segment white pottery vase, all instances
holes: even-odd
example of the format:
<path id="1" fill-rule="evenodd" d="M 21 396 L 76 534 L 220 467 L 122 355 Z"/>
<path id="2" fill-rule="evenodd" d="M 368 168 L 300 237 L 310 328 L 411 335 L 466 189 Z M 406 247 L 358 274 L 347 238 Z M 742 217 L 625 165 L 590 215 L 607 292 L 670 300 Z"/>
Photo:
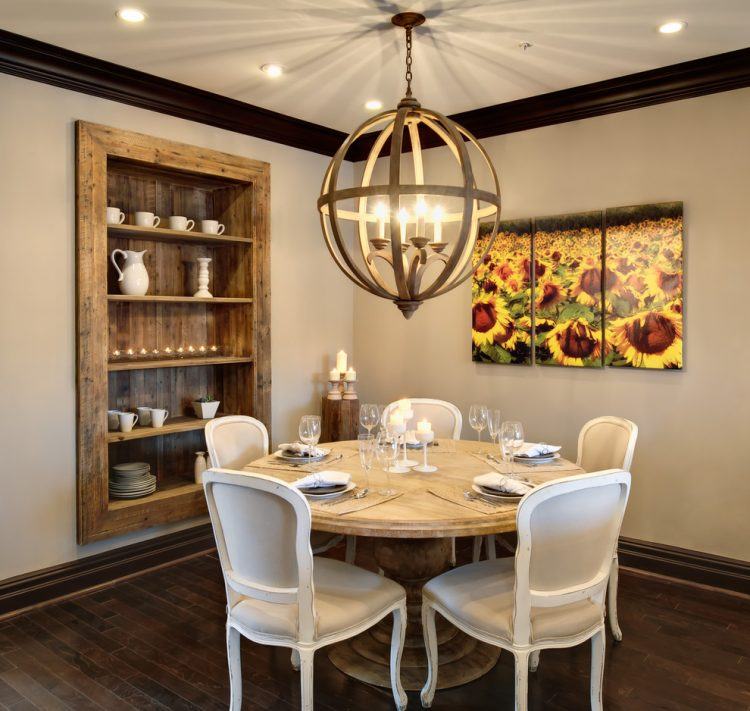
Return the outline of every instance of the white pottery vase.
<path id="1" fill-rule="evenodd" d="M 206 459 L 205 452 L 199 451 L 195 453 L 196 457 L 194 465 L 195 484 L 202 484 L 202 476 L 203 472 L 207 469 L 207 463 Z"/>
<path id="2" fill-rule="evenodd" d="M 111 260 L 119 276 L 118 281 L 121 293 L 126 295 L 141 296 L 147 294 L 149 283 L 149 277 L 143 261 L 143 256 L 147 250 L 138 252 L 129 250 L 114 249 L 111 254 Z M 117 254 L 122 254 L 125 259 L 121 270 L 115 259 Z"/>

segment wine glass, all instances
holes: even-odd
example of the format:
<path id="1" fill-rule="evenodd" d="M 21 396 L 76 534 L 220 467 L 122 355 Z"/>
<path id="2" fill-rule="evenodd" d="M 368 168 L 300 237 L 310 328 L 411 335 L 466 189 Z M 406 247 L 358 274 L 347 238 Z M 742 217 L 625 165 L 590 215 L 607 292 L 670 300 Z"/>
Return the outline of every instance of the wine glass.
<path id="1" fill-rule="evenodd" d="M 301 418 L 299 426 L 299 434 L 300 440 L 308 447 L 308 456 L 311 457 L 315 454 L 315 448 L 320 437 L 321 429 L 321 418 L 317 415 L 306 415 Z"/>
<path id="2" fill-rule="evenodd" d="M 501 437 L 503 453 L 509 464 L 511 473 L 513 473 L 513 459 L 516 453 L 522 449 L 524 442 L 524 433 L 522 423 L 515 421 L 506 421 L 502 423 L 501 432 Z"/>
<path id="3" fill-rule="evenodd" d="M 368 434 L 358 436 L 358 447 L 360 464 L 364 472 L 364 478 L 363 495 L 369 491 L 369 474 L 372 467 L 375 450 L 375 441 L 373 437 Z"/>
<path id="4" fill-rule="evenodd" d="M 481 442 L 481 433 L 487 425 L 488 413 L 487 406 L 475 404 L 470 406 L 469 417 L 470 426 L 477 432 L 478 442 Z"/>
<path id="5" fill-rule="evenodd" d="M 385 487 L 378 492 L 382 495 L 389 496 L 396 493 L 391 484 L 390 473 L 390 469 L 393 465 L 398 455 L 398 442 L 397 438 L 390 436 L 382 430 L 376 441 L 376 447 L 375 451 L 377 460 L 384 473 L 385 481 Z"/>
<path id="6" fill-rule="evenodd" d="M 367 430 L 369 436 L 372 434 L 372 429 L 378 424 L 379 416 L 378 406 L 375 404 L 361 404 L 359 416 L 362 427 Z"/>
<path id="7" fill-rule="evenodd" d="M 501 426 L 502 424 L 501 413 L 499 409 L 494 409 L 488 412 L 488 418 L 487 423 L 488 431 L 493 443 L 497 443 L 496 441 L 500 434 Z"/>

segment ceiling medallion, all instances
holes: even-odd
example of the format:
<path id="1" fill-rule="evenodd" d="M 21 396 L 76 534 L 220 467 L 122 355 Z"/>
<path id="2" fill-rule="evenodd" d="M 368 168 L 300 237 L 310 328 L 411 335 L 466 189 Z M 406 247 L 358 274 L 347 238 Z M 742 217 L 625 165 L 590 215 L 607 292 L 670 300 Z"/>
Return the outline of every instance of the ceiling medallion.
<path id="1" fill-rule="evenodd" d="M 484 246 L 485 254 L 491 248 L 498 226 L 501 202 L 498 178 L 488 154 L 468 131 L 440 113 L 423 107 L 412 94 L 412 29 L 424 23 L 425 16 L 407 11 L 394 16 L 392 23 L 406 30 L 406 94 L 395 109 L 379 113 L 366 121 L 349 136 L 334 156 L 326 172 L 318 202 L 322 226 L 329 251 L 340 269 L 359 287 L 377 296 L 394 301 L 405 317 L 409 319 L 423 301 L 443 294 L 462 283 L 473 271 L 472 259 L 480 220 L 494 218 L 494 225 Z M 422 150 L 422 135 L 435 134 L 450 151 L 457 165 L 456 178 L 452 184 L 426 182 Z M 374 141 L 362 169 L 359 184 L 352 187 L 339 187 L 340 168 L 352 145 L 366 135 Z M 484 170 L 488 190 L 477 188 L 477 170 Z M 407 135 L 412 152 L 403 150 Z M 391 152 L 380 154 L 388 144 Z"/>

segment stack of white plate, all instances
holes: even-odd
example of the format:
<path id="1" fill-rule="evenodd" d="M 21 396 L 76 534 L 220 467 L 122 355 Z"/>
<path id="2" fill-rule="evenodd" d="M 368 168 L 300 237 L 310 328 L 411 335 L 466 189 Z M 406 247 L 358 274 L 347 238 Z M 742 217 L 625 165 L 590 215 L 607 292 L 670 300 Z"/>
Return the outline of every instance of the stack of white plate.
<path id="1" fill-rule="evenodd" d="M 150 473 L 150 465 L 145 462 L 131 462 L 114 465 L 110 474 L 109 485 L 109 494 L 111 498 L 130 499 L 137 498 L 153 494 L 156 488 L 156 477 Z"/>

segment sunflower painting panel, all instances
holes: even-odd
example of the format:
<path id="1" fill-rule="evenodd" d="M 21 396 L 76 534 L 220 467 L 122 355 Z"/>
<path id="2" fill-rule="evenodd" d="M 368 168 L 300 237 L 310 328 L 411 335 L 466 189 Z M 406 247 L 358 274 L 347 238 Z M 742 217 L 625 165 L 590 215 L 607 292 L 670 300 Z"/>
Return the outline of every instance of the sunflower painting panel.
<path id="1" fill-rule="evenodd" d="M 472 359 L 477 362 L 531 365 L 531 278 L 530 274 L 531 252 L 531 219 L 500 222 L 497 236 L 491 250 L 484 256 L 493 224 L 481 224 L 474 255 L 476 267 L 472 282 Z"/>
<path id="2" fill-rule="evenodd" d="M 606 210 L 606 260 L 608 272 L 612 274 L 606 285 L 606 326 L 605 335 L 608 348 L 606 363 L 611 366 L 653 369 L 681 369 L 683 361 L 683 209 L 681 201 L 612 209 Z"/>
<path id="3" fill-rule="evenodd" d="M 535 285 L 534 290 L 535 362 L 541 365 L 554 365 L 574 367 L 601 367 L 603 363 L 603 300 L 602 278 L 603 248 L 602 212 L 597 211 L 536 219 L 534 234 Z"/>

